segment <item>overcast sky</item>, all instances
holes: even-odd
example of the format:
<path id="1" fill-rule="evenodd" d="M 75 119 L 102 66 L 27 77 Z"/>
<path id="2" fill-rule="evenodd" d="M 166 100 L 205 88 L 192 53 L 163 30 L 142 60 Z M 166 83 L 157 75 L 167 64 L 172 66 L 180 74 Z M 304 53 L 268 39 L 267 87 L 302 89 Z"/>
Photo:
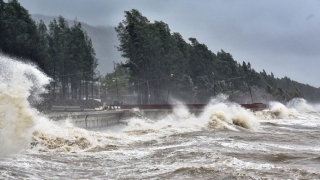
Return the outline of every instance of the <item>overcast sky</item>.
<path id="1" fill-rule="evenodd" d="M 168 24 L 172 32 L 179 32 L 186 40 L 190 37 L 195 37 L 199 42 L 207 45 L 209 49 L 215 53 L 221 49 L 232 54 L 235 60 L 241 63 L 243 61 L 250 62 L 253 68 L 258 71 L 264 69 L 268 74 L 273 72 L 276 77 L 282 77 L 287 76 L 296 81 L 320 87 L 320 73 L 319 69 L 320 63 L 320 1 L 316 0 L 266 0 L 262 1 L 252 0 L 143 0 L 19 0 L 20 4 L 28 10 L 30 14 L 41 14 L 53 16 L 61 15 L 68 19 L 77 19 L 82 22 L 92 25 L 115 26 L 124 19 L 124 11 L 133 9 L 137 9 L 152 22 L 155 20 L 161 20 Z"/>

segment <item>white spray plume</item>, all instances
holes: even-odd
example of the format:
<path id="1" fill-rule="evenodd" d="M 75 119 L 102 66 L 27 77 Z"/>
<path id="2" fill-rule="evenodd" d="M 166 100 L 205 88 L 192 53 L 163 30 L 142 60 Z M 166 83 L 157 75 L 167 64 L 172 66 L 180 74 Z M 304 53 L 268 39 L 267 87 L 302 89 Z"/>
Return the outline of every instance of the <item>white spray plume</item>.
<path id="1" fill-rule="evenodd" d="M 30 106 L 28 99 L 32 96 L 34 100 L 39 100 L 39 95 L 44 92 L 44 85 L 48 84 L 50 79 L 33 65 L 20 62 L 2 55 L 0 55 L 0 138 L 0 157 L 11 153 L 15 153 L 24 148 L 28 147 L 30 143 L 35 122 L 38 116 L 38 112 Z"/>
<path id="2" fill-rule="evenodd" d="M 305 99 L 301 98 L 295 98 L 291 100 L 286 104 L 288 105 L 285 105 L 289 108 L 293 108 L 295 109 L 299 112 L 312 112 L 316 111 L 315 109 L 312 105 L 308 104 L 308 103 Z"/>
<path id="3" fill-rule="evenodd" d="M 242 107 L 238 104 L 230 102 L 227 100 L 228 96 L 226 95 L 221 94 L 215 98 L 211 100 L 211 102 L 205 107 L 203 115 L 202 113 L 201 119 L 209 119 L 209 126 L 216 126 L 220 128 L 227 128 L 233 130 L 235 130 L 234 125 L 240 126 L 249 129 L 253 130 L 257 130 L 259 128 L 259 124 L 260 124 L 258 120 L 253 113 L 253 112 Z"/>

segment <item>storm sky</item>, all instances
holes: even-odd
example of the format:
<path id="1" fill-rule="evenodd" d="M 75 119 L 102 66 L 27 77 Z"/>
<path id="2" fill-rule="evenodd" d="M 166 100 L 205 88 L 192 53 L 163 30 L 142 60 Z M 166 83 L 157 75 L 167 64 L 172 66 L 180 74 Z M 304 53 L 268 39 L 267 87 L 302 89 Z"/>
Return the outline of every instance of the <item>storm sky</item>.
<path id="1" fill-rule="evenodd" d="M 19 0 L 22 6 L 29 10 L 29 14 L 40 14 L 52 16 L 56 16 L 61 15 L 68 19 L 74 19 L 95 26 L 115 26 L 124 19 L 124 12 L 133 9 L 137 9 L 152 22 L 156 20 L 164 22 L 168 24 L 172 32 L 179 32 L 186 40 L 190 37 L 196 38 L 199 42 L 207 45 L 209 49 L 215 53 L 221 49 L 232 54 L 234 59 L 242 64 L 242 61 L 250 62 L 253 68 L 258 72 L 264 69 L 269 75 L 272 71 L 275 76 L 280 78 L 286 76 L 296 81 L 318 87 L 320 87 L 320 73 L 319 69 L 320 63 L 320 1 L 316 0 L 268 0 L 262 1 L 250 0 L 143 0 Z"/>

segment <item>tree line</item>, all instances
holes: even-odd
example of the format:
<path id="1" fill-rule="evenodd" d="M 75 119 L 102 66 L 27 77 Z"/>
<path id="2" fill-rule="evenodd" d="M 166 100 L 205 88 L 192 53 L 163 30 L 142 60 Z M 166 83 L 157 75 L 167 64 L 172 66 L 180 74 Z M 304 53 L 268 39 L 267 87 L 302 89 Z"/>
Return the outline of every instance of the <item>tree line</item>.
<path id="1" fill-rule="evenodd" d="M 188 103 L 206 103 L 210 98 L 220 93 L 229 94 L 231 99 L 250 98 L 252 102 L 258 102 L 262 99 L 271 98 L 281 101 L 287 101 L 295 97 L 302 97 L 308 100 L 318 100 L 320 96 L 320 89 L 294 81 L 287 77 L 281 78 L 275 78 L 272 72 L 268 75 L 265 71 L 257 72 L 252 68 L 250 62 L 244 62 L 240 63 L 233 59 L 231 54 L 223 50 L 213 53 L 206 45 L 201 43 L 196 38 L 190 37 L 187 42 L 178 32 L 171 32 L 168 24 L 161 21 L 151 22 L 136 9 L 125 11 L 125 18 L 115 28 L 120 44 L 117 48 L 122 54 L 126 61 L 115 66 L 115 71 L 106 75 L 101 82 L 101 87 L 93 86 L 93 81 L 97 81 L 96 68 L 98 64 L 90 38 L 82 28 L 80 23 L 76 21 L 70 26 L 62 16 L 54 19 L 47 27 L 43 21 L 37 22 L 33 21 L 28 11 L 21 6 L 17 0 L 10 0 L 6 3 L 0 0 L 0 51 L 5 54 L 33 62 L 54 80 L 48 87 L 51 98 L 64 98 L 81 99 L 99 91 L 119 95 L 121 101 L 121 95 L 126 94 L 136 93 L 138 102 L 144 104 L 153 104 L 168 103 L 171 97 L 182 100 Z"/>
<path id="2" fill-rule="evenodd" d="M 35 22 L 31 17 L 27 10 L 21 6 L 17 0 L 9 0 L 7 4 L 2 0 L 0 0 L 0 51 L 10 56 L 17 57 L 25 61 L 30 61 L 36 64 L 49 76 L 53 79 L 52 83 L 47 87 L 51 93 L 51 98 L 64 98 L 80 99 L 83 95 L 88 99 L 89 91 L 89 82 L 93 82 L 95 75 L 95 69 L 98 64 L 92 44 L 91 40 L 81 26 L 80 22 L 74 21 L 74 25 L 70 26 L 65 19 L 61 16 L 51 22 L 47 28 L 43 21 Z"/>
<path id="3" fill-rule="evenodd" d="M 129 11 L 125 11 L 125 19 L 115 27 L 120 44 L 117 48 L 126 60 L 121 66 L 127 69 L 131 78 L 127 80 L 130 87 L 135 83 L 134 91 L 138 93 L 139 99 L 139 103 L 145 104 L 150 103 L 168 103 L 168 99 L 171 95 L 186 102 L 193 103 L 204 103 L 208 101 L 210 97 L 218 93 L 229 93 L 231 98 L 236 99 L 242 96 L 251 97 L 252 102 L 258 102 L 262 98 L 276 99 L 274 100 L 287 101 L 296 97 L 303 97 L 309 100 L 319 99 L 320 95 L 320 90 L 311 86 L 299 83 L 292 80 L 287 77 L 279 79 L 274 77 L 273 73 L 267 74 L 264 69 L 262 72 L 256 72 L 251 66 L 250 62 L 245 62 L 239 63 L 233 59 L 231 54 L 222 50 L 214 53 L 204 44 L 200 43 L 197 39 L 192 37 L 186 42 L 180 34 L 176 32 L 171 32 L 168 24 L 161 21 L 157 21 L 151 22 L 136 9 L 133 9 Z"/>

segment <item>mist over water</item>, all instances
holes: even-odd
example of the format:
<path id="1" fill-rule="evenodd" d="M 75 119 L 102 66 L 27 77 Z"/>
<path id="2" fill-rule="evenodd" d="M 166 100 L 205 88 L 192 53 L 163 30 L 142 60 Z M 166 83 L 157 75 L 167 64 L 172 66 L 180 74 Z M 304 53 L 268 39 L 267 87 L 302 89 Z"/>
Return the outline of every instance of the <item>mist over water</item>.
<path id="1" fill-rule="evenodd" d="M 319 106 L 307 102 L 303 99 L 294 99 L 286 105 L 276 102 L 270 102 L 269 109 L 253 112 L 227 100 L 227 96 L 220 95 L 210 101 L 200 115 L 196 115 L 182 103 L 176 103 L 172 113 L 156 120 L 141 116 L 133 118 L 128 120 L 128 125 L 117 125 L 94 129 L 85 129 L 77 127 L 71 118 L 61 121 L 50 120 L 33 108 L 31 104 L 41 101 L 40 94 L 45 92 L 44 86 L 49 83 L 50 79 L 33 65 L 21 62 L 4 56 L 0 57 L 0 179 L 48 179 L 52 178 L 67 179 L 197 179 L 295 179 L 303 178 L 312 179 L 320 179 L 319 169 L 320 149 L 317 145 L 320 134 L 320 123 Z"/>

